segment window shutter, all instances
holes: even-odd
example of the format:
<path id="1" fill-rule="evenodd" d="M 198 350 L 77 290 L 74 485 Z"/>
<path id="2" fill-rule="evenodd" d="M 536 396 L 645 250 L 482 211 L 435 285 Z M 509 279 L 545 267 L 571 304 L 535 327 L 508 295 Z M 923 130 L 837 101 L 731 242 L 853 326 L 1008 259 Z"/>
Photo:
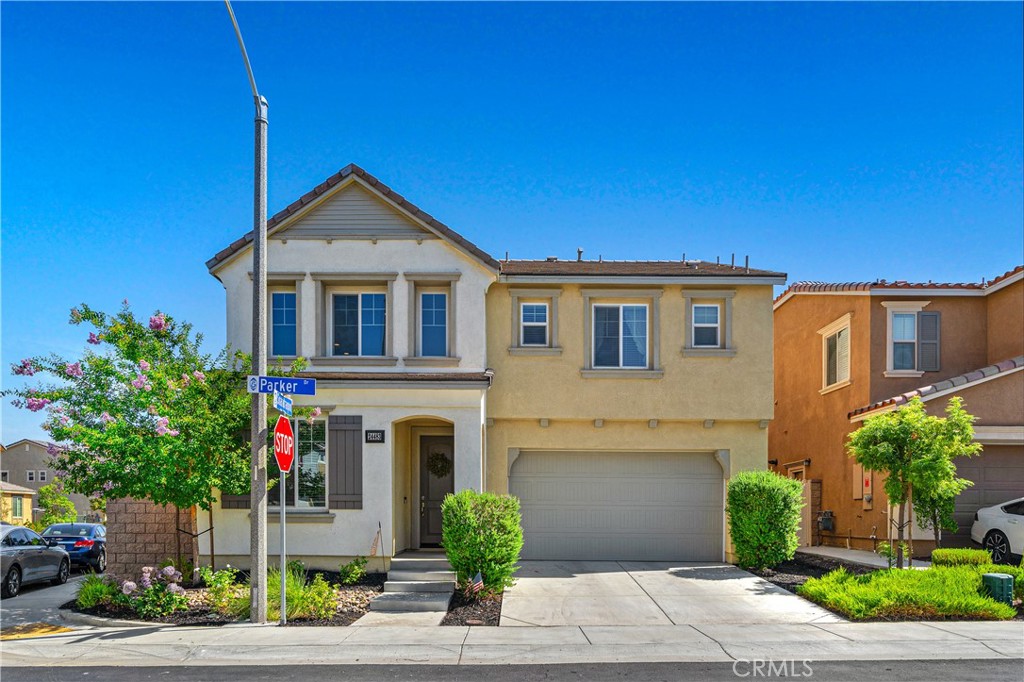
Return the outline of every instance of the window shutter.
<path id="1" fill-rule="evenodd" d="M 837 381 L 840 382 L 849 380 L 850 374 L 850 367 L 849 328 L 840 330 L 837 334 Z"/>
<path id="2" fill-rule="evenodd" d="M 221 494 L 221 509 L 250 509 L 250 494 L 243 495 L 235 495 Z"/>
<path id="3" fill-rule="evenodd" d="M 940 312 L 918 312 L 918 371 L 939 371 L 940 367 Z"/>
<path id="4" fill-rule="evenodd" d="M 328 492 L 328 507 L 332 509 L 362 509 L 362 416 L 330 416 L 328 424 L 329 437 L 328 468 L 329 475 Z"/>

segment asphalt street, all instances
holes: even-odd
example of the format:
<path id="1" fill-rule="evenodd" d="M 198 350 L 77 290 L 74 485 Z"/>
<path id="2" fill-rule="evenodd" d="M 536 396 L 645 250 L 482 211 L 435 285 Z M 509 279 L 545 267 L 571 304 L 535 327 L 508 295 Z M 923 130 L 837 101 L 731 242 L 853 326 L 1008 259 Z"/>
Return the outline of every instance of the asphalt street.
<path id="1" fill-rule="evenodd" d="M 2 667 L 3 682 L 81 682 L 85 681 L 122 682 L 238 682 L 307 682 L 312 679 L 324 682 L 544 682 L 559 680 L 589 682 L 668 682 L 807 679 L 816 682 L 862 682 L 873 679 L 889 679 L 904 682 L 933 682 L 938 679 L 953 682 L 1014 682 L 1024 677 L 1024 660 L 1004 660 L 921 661 L 865 661 L 791 662 L 775 661 L 775 671 L 769 671 L 767 662 L 763 662 L 758 675 L 754 662 L 705 663 L 597 664 L 477 666 L 369 665 L 328 665 L 169 667 L 85 667 L 81 668 L 35 667 Z"/>

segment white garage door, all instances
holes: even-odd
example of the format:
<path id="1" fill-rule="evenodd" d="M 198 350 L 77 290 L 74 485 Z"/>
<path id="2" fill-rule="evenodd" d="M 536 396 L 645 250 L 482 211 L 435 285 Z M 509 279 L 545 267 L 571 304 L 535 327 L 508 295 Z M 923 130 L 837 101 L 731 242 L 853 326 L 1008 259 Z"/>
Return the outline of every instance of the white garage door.
<path id="1" fill-rule="evenodd" d="M 653 453 L 523 451 L 513 464 L 509 491 L 521 499 L 524 535 L 523 559 L 553 560 L 721 561 L 722 557 L 723 527 L 723 471 L 711 453 L 659 452 Z"/>

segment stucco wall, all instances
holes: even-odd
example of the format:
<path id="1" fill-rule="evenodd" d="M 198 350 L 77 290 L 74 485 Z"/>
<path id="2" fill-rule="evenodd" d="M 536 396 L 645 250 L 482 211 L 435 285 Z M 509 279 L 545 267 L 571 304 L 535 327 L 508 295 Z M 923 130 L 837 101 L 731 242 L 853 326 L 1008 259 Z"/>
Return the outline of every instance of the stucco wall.
<path id="1" fill-rule="evenodd" d="M 987 363 L 991 364 L 1024 354 L 1024 279 L 986 296 L 988 346 Z"/>
<path id="2" fill-rule="evenodd" d="M 629 378 L 627 373 L 614 378 L 582 378 L 587 343 L 584 316 L 584 299 L 579 285 L 562 285 L 558 305 L 558 341 L 563 353 L 555 356 L 521 356 L 508 353 L 513 338 L 510 284 L 493 284 L 487 296 L 487 343 L 490 365 L 495 370 L 494 385 L 488 397 L 488 417 L 530 417 L 556 419 L 675 419 L 692 420 L 715 419 L 768 419 L 772 417 L 772 341 L 771 286 L 714 287 L 737 290 L 733 303 L 733 345 L 738 349 L 734 357 L 683 357 L 684 300 L 681 286 L 635 287 L 639 289 L 661 288 L 662 294 L 656 305 L 660 305 L 660 368 L 665 371 L 662 378 Z M 595 285 L 589 288 L 612 289 Z"/>
<path id="3" fill-rule="evenodd" d="M 925 403 L 927 413 L 938 416 L 945 416 L 945 410 L 950 398 L 958 394 L 963 400 L 963 406 L 966 411 L 976 417 L 975 426 L 1007 426 L 1024 425 L 1024 371 L 1019 371 L 1004 377 L 998 378 L 958 391 L 954 394 L 934 399 Z"/>
<path id="4" fill-rule="evenodd" d="M 52 457 L 48 454 L 45 446 L 30 441 L 14 444 L 0 454 L 0 470 L 8 471 L 8 482 L 27 488 L 38 491 L 41 487 L 53 482 L 55 476 L 55 472 L 52 466 Z M 79 519 L 83 520 L 92 513 L 90 506 L 89 498 L 83 495 L 64 491 L 75 506 Z M 48 480 L 40 482 L 37 475 L 40 470 L 46 470 Z M 35 472 L 35 481 L 27 481 L 26 472 L 30 470 Z M 31 506 L 26 506 L 27 515 L 31 518 Z"/>

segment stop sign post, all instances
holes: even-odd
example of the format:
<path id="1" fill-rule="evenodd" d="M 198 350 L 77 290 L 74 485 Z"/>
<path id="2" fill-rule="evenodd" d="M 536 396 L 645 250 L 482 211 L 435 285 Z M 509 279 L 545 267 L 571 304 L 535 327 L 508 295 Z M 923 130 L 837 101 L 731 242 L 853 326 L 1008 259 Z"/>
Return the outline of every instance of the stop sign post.
<path id="1" fill-rule="evenodd" d="M 280 625 L 286 625 L 286 514 L 287 498 L 286 477 L 293 464 L 295 440 L 293 428 L 290 420 L 284 416 L 279 416 L 274 431 L 274 455 L 280 470 L 280 562 L 279 567 L 281 588 Z"/>

